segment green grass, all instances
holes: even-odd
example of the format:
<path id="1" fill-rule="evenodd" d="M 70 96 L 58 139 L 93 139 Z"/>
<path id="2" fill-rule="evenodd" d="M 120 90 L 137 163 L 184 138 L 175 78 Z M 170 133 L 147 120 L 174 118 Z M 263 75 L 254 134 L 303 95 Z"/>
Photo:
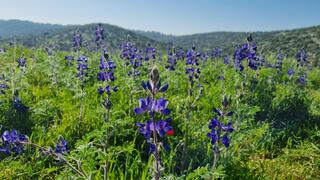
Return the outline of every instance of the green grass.
<path id="1" fill-rule="evenodd" d="M 0 72 L 5 74 L 10 88 L 5 95 L 0 95 L 0 123 L 2 131 L 14 128 L 28 135 L 31 141 L 45 147 L 54 147 L 59 135 L 67 139 L 70 153 L 66 158 L 75 166 L 79 166 L 93 179 L 103 179 L 103 166 L 106 159 L 109 163 L 109 179 L 150 179 L 152 163 L 144 137 L 139 134 L 136 122 L 143 122 L 147 120 L 147 116 L 134 114 L 133 108 L 138 106 L 138 99 L 147 96 L 141 86 L 141 80 L 148 80 L 148 70 L 154 65 L 159 66 L 162 82 L 169 82 L 168 92 L 163 95 L 169 102 L 175 135 L 166 138 L 171 147 L 170 151 L 160 153 L 164 164 L 163 179 L 207 179 L 211 177 L 226 179 L 316 179 L 320 177 L 320 135 L 319 131 L 320 119 L 320 69 L 304 70 L 308 72 L 307 84 L 303 85 L 297 83 L 297 72 L 291 80 L 286 73 L 288 69 L 296 60 L 289 58 L 284 60 L 284 65 L 281 75 L 274 69 L 263 67 L 257 76 L 256 72 L 247 68 L 243 73 L 236 72 L 232 65 L 224 65 L 221 58 L 218 63 L 212 63 L 210 59 L 202 69 L 200 81 L 203 86 L 203 93 L 190 114 L 189 130 L 190 140 L 188 152 L 183 156 L 183 146 L 187 107 L 187 88 L 188 78 L 184 72 L 184 61 L 178 62 L 176 71 L 169 71 L 164 68 L 165 56 L 162 63 L 156 60 L 144 64 L 139 77 L 135 80 L 127 75 L 128 69 L 117 53 L 110 56 L 117 64 L 115 85 L 120 89 L 111 96 L 112 105 L 109 122 L 104 121 L 105 111 L 96 89 L 102 84 L 96 79 L 99 68 L 99 53 L 84 52 L 89 58 L 89 77 L 83 92 L 81 92 L 76 74 L 76 64 L 68 68 L 64 59 L 66 52 L 59 52 L 50 57 L 40 49 L 26 49 L 19 47 L 11 49 L 5 54 L 0 54 Z M 0 154 L 0 179 L 72 179 L 80 177 L 73 170 L 56 159 L 44 155 L 37 149 L 28 146 L 25 152 L 20 156 Z M 230 148 L 222 150 L 221 158 L 215 172 L 211 171 L 213 155 L 210 149 L 210 143 L 207 137 L 209 120 L 215 116 L 212 107 L 219 107 L 224 93 L 232 98 L 231 109 L 236 112 L 232 118 L 235 129 L 231 136 Z M 12 87 L 18 90 L 23 103 L 30 108 L 27 112 L 19 112 L 12 107 Z M 27 60 L 27 68 L 23 73 L 18 69 L 14 57 L 20 57 L 23 53 Z M 226 79 L 223 83 L 216 78 L 223 72 Z M 84 111 L 82 119 L 79 116 L 82 98 Z M 107 141 L 108 151 L 102 151 Z M 182 162 L 187 162 L 187 167 L 182 167 Z M 133 101 L 130 105 L 130 94 L 132 94 Z M 271 55 L 268 60 L 275 61 Z M 242 75 L 246 73 L 246 81 Z M 251 83 L 254 79 L 258 83 Z"/>

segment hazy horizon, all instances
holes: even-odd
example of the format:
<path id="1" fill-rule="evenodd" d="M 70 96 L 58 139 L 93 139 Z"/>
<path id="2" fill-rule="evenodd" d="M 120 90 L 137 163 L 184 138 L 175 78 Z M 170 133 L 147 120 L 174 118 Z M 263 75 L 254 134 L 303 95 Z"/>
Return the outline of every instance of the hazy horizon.
<path id="1" fill-rule="evenodd" d="M 279 31 L 283 31 L 299 29 L 312 27 L 319 26 L 320 26 L 320 24 L 315 24 L 315 25 L 299 27 L 287 29 L 282 29 L 268 30 L 250 31 L 235 31 L 223 30 L 215 31 L 201 32 L 186 34 L 172 34 L 154 30 L 146 30 L 131 28 L 126 28 L 115 24 L 111 24 L 107 22 L 93 22 L 82 24 L 64 24 L 45 22 L 36 22 L 31 20 L 23 19 L 0 19 L 0 20 L 9 21 L 15 21 L 15 20 L 19 21 L 23 21 L 40 24 L 58 25 L 65 26 L 78 26 L 92 24 L 99 24 L 97 23 L 108 24 L 114 26 L 115 26 L 126 29 L 127 30 L 135 31 L 152 32 L 159 33 L 170 36 L 185 36 L 199 34 L 211 33 L 218 32 L 233 32 L 242 33 L 261 32 L 266 32 Z"/>
<path id="2" fill-rule="evenodd" d="M 0 10 L 0 19 L 17 19 L 26 20 L 34 22 L 66 25 L 80 24 L 78 25 L 100 22 L 115 25 L 128 29 L 160 32 L 166 34 L 181 35 L 220 31 L 243 32 L 266 31 L 285 30 L 320 25 L 320 1 L 314 0 L 303 1 L 301 0 L 284 0 L 280 1 L 272 0 L 268 1 L 258 0 L 254 1 L 246 0 L 233 1 L 229 0 L 220 1 L 216 0 L 193 0 L 179 1 L 165 0 L 161 1 L 143 0 L 137 0 L 133 1 L 125 0 L 111 0 L 107 1 L 95 0 L 88 1 L 82 0 L 75 2 L 59 0 L 54 1 L 44 0 L 17 1 L 19 0 L 4 1 L 0 0 L 1 5 Z"/>

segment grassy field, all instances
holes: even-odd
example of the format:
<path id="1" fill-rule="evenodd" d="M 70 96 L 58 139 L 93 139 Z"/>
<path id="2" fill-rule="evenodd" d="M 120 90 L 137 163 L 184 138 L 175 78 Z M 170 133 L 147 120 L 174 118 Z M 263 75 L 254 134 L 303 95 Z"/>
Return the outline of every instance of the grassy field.
<path id="1" fill-rule="evenodd" d="M 238 59 L 233 53 L 223 52 L 214 56 L 198 53 L 198 49 L 169 54 L 165 51 L 153 58 L 152 54 L 135 52 L 133 47 L 124 46 L 121 50 L 113 49 L 104 54 L 102 48 L 91 52 L 80 46 L 76 52 L 35 49 L 28 49 L 18 45 L 6 46 L 7 51 L 0 54 L 0 84 L 7 85 L 0 89 L 0 123 L 2 136 L 0 158 L 0 179 L 153 179 L 214 179 L 320 179 L 320 68 L 306 59 L 299 62 L 296 58 L 281 53 L 267 52 L 254 58 L 254 65 L 250 64 L 250 52 L 245 52 L 245 57 L 239 61 L 244 68 L 241 72 Z M 164 98 L 168 104 L 149 107 L 144 107 L 141 99 L 148 96 L 154 100 Z M 108 76 L 106 81 L 99 81 L 97 74 L 104 70 L 108 73 L 113 72 L 114 82 Z M 153 131 L 154 123 L 167 118 L 173 118 L 169 125 L 156 127 L 158 132 Z M 28 136 L 27 140 L 14 139 L 13 129 Z M 100 58 L 105 62 L 114 62 L 116 68 L 101 68 Z M 220 135 L 214 144 L 207 134 L 213 131 Z M 168 69 L 168 59 L 177 60 L 173 70 Z M 99 95 L 99 87 L 104 88 L 108 85 L 117 89 L 104 90 L 103 94 Z M 209 122 L 217 117 L 219 125 L 209 128 Z M 141 82 L 150 80 L 149 89 L 145 90 Z M 167 92 L 158 92 L 168 82 Z M 75 60 L 64 60 L 67 55 L 72 55 Z M 232 123 L 232 130 L 225 127 L 228 122 Z M 137 112 L 145 108 L 152 113 Z M 162 86 L 156 87 L 160 77 Z M 140 55 L 151 59 L 140 59 Z M 154 143 L 159 147 L 152 150 Z M 170 113 L 166 112 L 166 108 L 171 109 Z M 87 61 L 81 55 L 87 56 Z"/>

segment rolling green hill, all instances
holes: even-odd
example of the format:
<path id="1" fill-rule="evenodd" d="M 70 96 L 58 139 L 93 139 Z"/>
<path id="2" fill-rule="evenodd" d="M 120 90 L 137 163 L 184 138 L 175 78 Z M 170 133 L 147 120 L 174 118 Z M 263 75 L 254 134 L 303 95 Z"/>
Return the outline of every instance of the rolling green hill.
<path id="1" fill-rule="evenodd" d="M 292 30 L 278 31 L 264 32 L 254 32 L 252 33 L 254 40 L 262 50 L 272 51 L 276 52 L 277 48 L 280 48 L 289 52 L 294 52 L 301 48 L 305 47 L 310 54 L 320 56 L 320 26 L 316 26 L 312 27 L 304 28 Z M 210 50 L 217 47 L 230 50 L 239 44 L 243 42 L 249 33 L 250 32 L 217 32 L 205 33 L 189 35 L 177 36 L 167 35 L 160 33 L 156 32 L 138 31 L 134 31 L 137 33 L 146 36 L 150 38 L 164 43 L 168 42 L 172 42 L 180 46 L 187 47 L 193 45 L 195 45 L 201 49 Z"/>
<path id="2" fill-rule="evenodd" d="M 68 49 L 72 47 L 73 34 L 77 32 L 81 34 L 83 38 L 83 42 L 87 47 L 92 48 L 94 45 L 94 38 L 95 28 L 97 24 L 77 25 L 60 26 L 45 24 L 40 24 L 31 22 L 15 20 L 15 26 L 11 25 L 11 21 L 7 21 L 7 23 L 0 24 L 1 29 L 8 29 L 12 28 L 17 27 L 17 29 L 12 31 L 17 33 L 10 34 L 6 31 L 3 30 L 3 34 L 1 39 L 0 39 L 2 43 L 6 43 L 11 41 L 15 38 L 16 42 L 25 46 L 30 47 L 41 47 L 48 43 L 53 44 L 59 49 Z M 128 39 L 139 47 L 145 47 L 146 44 L 149 43 L 159 48 L 163 48 L 165 44 L 151 39 L 145 36 L 140 35 L 134 32 L 117 26 L 106 24 L 102 24 L 105 31 L 105 43 L 110 47 L 114 48 L 118 48 L 120 44 L 124 42 Z M 25 30 L 21 29 L 22 26 L 29 27 Z M 34 29 L 32 32 L 27 29 Z"/>
<path id="3" fill-rule="evenodd" d="M 17 36 L 32 35 L 38 35 L 45 32 L 55 30 L 63 28 L 67 26 L 53 24 L 33 23 L 35 22 L 16 20 L 0 20 L 0 38 L 5 38 Z"/>
<path id="4" fill-rule="evenodd" d="M 116 48 L 123 42 L 127 40 L 127 37 L 139 47 L 143 47 L 149 42 L 154 46 L 163 49 L 165 48 L 167 43 L 171 42 L 177 45 L 185 48 L 189 48 L 194 45 L 203 50 L 210 51 L 217 47 L 221 48 L 225 51 L 231 52 L 236 46 L 244 42 L 249 32 L 216 32 L 177 36 L 164 34 L 159 32 L 151 31 L 142 31 L 128 30 L 117 26 L 106 24 L 102 24 L 106 35 L 105 42 L 109 47 Z M 76 31 L 82 34 L 84 41 L 89 47 L 93 47 L 94 32 L 96 24 L 78 25 L 70 25 L 66 26 L 60 25 L 42 24 L 25 21 L 13 20 L 5 21 L 1 20 L 0 23 L 0 39 L 2 43 L 12 41 L 14 35 L 17 42 L 28 47 L 39 47 L 48 42 L 56 45 L 60 49 L 67 49 L 71 47 L 72 36 Z M 279 48 L 292 55 L 299 49 L 306 48 L 309 54 L 315 59 L 319 59 L 320 55 L 320 26 L 311 27 L 291 30 L 263 32 L 252 32 L 254 39 L 261 51 L 276 52 L 278 47 Z M 48 35 L 44 36 L 43 32 L 48 32 Z"/>

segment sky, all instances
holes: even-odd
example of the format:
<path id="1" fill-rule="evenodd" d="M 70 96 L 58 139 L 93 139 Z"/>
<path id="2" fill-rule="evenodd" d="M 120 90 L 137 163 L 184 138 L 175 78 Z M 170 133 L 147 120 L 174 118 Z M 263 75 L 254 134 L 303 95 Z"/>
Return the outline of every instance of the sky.
<path id="1" fill-rule="evenodd" d="M 168 34 L 179 35 L 218 31 L 260 31 L 281 30 L 320 25 L 320 0 L 0 0 L 0 19 L 18 19 L 44 23 L 67 24 L 83 24 L 100 22 L 107 23 L 130 29 L 151 31 L 152 30 Z"/>

